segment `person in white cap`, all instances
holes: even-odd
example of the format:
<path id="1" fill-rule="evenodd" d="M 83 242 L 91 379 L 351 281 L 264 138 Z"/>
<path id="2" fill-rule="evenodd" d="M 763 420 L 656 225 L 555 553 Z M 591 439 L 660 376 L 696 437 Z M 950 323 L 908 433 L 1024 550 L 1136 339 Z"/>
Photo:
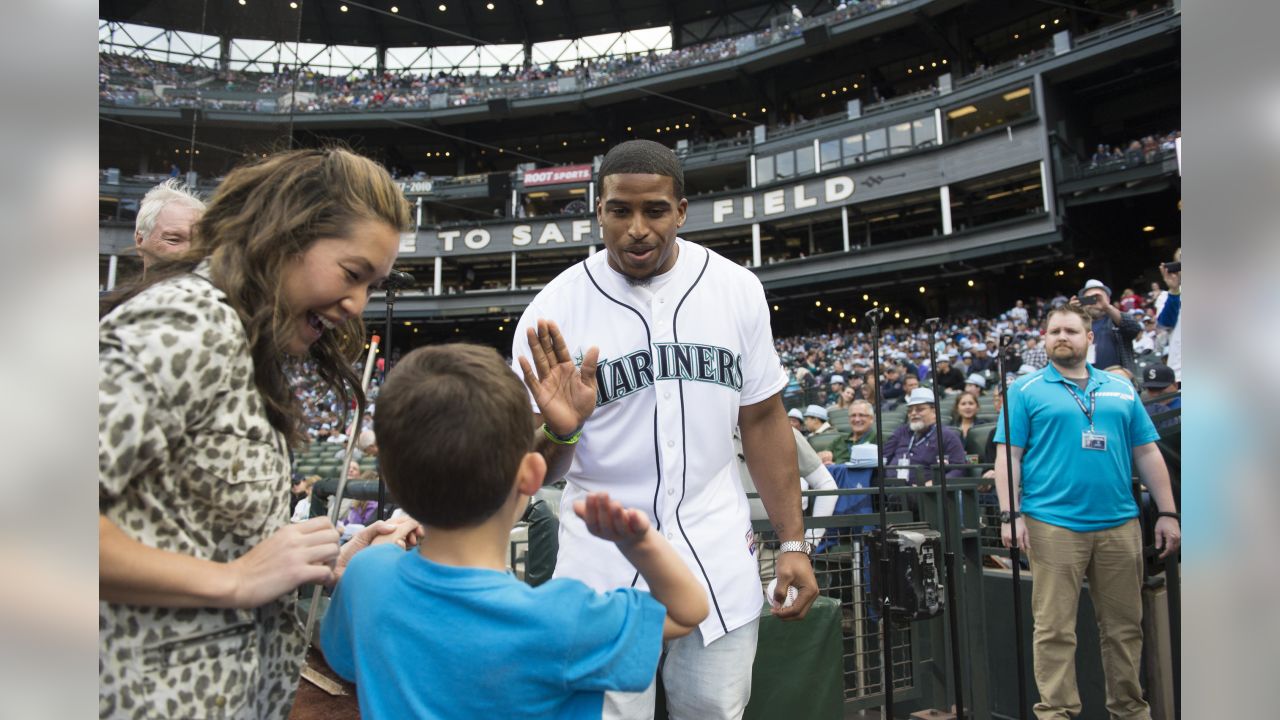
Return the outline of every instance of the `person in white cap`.
<path id="1" fill-rule="evenodd" d="M 916 388 L 909 396 L 907 402 L 908 423 L 899 427 L 884 443 L 883 452 L 886 466 L 924 466 L 914 468 L 900 467 L 896 475 L 910 485 L 932 485 L 932 474 L 930 470 L 938 461 L 937 432 L 938 428 L 933 391 L 927 388 Z M 942 427 L 943 446 L 948 466 L 955 468 L 948 471 L 948 479 L 964 476 L 966 461 L 963 442 L 959 434 L 952 428 Z"/>
<path id="2" fill-rule="evenodd" d="M 802 412 L 799 408 L 793 408 L 788 413 L 788 418 L 792 428 L 799 432 L 803 433 L 807 431 L 804 424 L 804 416 Z"/>
<path id="3" fill-rule="evenodd" d="M 971 373 L 965 380 L 964 392 L 974 395 L 976 397 L 980 397 L 985 391 L 987 382 L 986 377 L 978 373 Z"/>
<path id="4" fill-rule="evenodd" d="M 804 422 L 810 433 L 807 439 L 811 447 L 817 452 L 831 451 L 834 463 L 844 463 L 850 459 L 849 440 L 847 435 L 832 427 L 828 421 L 828 414 L 826 409 L 817 405 L 809 405 L 804 412 Z"/>
<path id="5" fill-rule="evenodd" d="M 831 375 L 829 381 L 829 392 L 827 398 L 827 404 L 830 405 L 836 404 L 847 384 L 844 375 L 837 373 Z"/>
<path id="6" fill-rule="evenodd" d="M 935 383 L 937 387 L 943 390 L 945 394 L 954 394 L 962 391 L 965 383 L 965 377 L 963 373 L 952 366 L 952 358 L 947 352 L 937 356 L 936 360 L 937 364 L 936 378 Z"/>

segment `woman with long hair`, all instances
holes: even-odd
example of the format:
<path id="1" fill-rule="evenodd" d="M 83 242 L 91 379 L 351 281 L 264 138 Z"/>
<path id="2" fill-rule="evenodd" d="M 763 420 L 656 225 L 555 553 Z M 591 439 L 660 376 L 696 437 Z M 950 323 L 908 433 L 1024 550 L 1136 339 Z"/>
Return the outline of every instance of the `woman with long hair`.
<path id="1" fill-rule="evenodd" d="M 140 283 L 102 300 L 99 330 L 100 715 L 104 717 L 287 718 L 305 651 L 294 591 L 304 583 L 333 583 L 346 558 L 339 558 L 338 534 L 326 517 L 289 524 L 290 449 L 304 444 L 303 410 L 285 375 L 290 358 L 308 358 L 320 379 L 362 411 L 366 401 L 351 362 L 366 338 L 361 318 L 369 293 L 389 274 L 410 216 L 408 203 L 385 169 L 344 149 L 286 151 L 229 172 L 192 232 L 190 249 L 180 257 L 155 263 Z"/>
<path id="2" fill-rule="evenodd" d="M 960 431 L 962 438 L 966 438 L 969 431 L 976 423 L 976 418 L 979 412 L 979 402 L 977 396 L 967 391 L 957 395 L 952 410 L 950 424 Z"/>

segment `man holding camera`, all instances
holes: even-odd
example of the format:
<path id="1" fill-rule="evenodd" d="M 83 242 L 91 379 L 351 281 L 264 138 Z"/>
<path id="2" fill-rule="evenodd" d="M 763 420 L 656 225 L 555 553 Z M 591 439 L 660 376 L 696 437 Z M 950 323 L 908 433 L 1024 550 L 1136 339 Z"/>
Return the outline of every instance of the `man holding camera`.
<path id="1" fill-rule="evenodd" d="M 1070 304 L 1084 308 L 1092 320 L 1091 329 L 1093 340 L 1088 350 L 1087 362 L 1097 368 L 1102 369 L 1118 365 L 1124 367 L 1133 376 L 1137 376 L 1137 366 L 1132 342 L 1142 333 L 1142 325 L 1110 302 L 1111 290 L 1108 286 L 1096 279 L 1090 279 L 1075 297 L 1071 298 Z"/>

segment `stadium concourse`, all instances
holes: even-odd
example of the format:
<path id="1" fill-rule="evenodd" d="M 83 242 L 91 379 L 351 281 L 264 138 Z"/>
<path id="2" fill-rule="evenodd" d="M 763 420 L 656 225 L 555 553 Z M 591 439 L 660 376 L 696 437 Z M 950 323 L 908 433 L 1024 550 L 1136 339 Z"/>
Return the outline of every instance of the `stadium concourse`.
<path id="1" fill-rule="evenodd" d="M 799 462 L 805 506 L 818 597 L 800 623 L 779 623 L 763 605 L 747 717 L 947 717 L 953 707 L 974 718 L 1050 717 L 1056 686 L 1033 667 L 1032 604 L 1036 565 L 1004 545 L 996 476 L 1002 388 L 1032 374 L 1052 377 L 1061 346 L 1048 326 L 1062 308 L 1094 334 L 1085 349 L 1098 405 L 1128 397 L 1146 421 L 1180 503 L 1181 285 L 1181 12 L 1179 2 L 1132 0 L 1024 3 L 1001 0 L 686 0 L 507 0 L 424 3 L 254 0 L 182 3 L 116 0 L 99 4 L 100 289 L 106 302 L 146 281 L 162 256 L 189 248 L 191 217 L 223 202 L 237 170 L 299 148 L 345 148 L 386 170 L 409 204 L 393 266 L 406 274 L 366 293 L 364 350 L 351 369 L 370 381 L 363 415 L 321 378 L 332 374 L 321 353 L 283 362 L 281 375 L 297 405 L 302 435 L 282 463 L 292 477 L 288 517 L 270 518 L 295 529 L 329 514 L 348 550 L 378 518 L 402 514 L 382 481 L 376 423 L 388 374 L 413 350 L 461 341 L 495 348 L 509 363 L 520 316 L 552 281 L 609 249 L 598 211 L 605 153 L 632 139 L 655 141 L 675 154 L 687 202 L 678 236 L 723 257 L 760 289 L 780 367 L 778 398 L 798 429 Z M 870 548 L 882 508 L 890 526 L 914 521 L 939 535 L 957 579 L 932 587 L 945 610 L 908 619 L 897 609 L 886 637 Z M 1179 560 L 1144 553 L 1142 607 L 1140 698 L 1153 718 L 1180 717 Z M 560 544 L 574 541 L 558 520 L 578 469 L 549 480 L 512 531 L 504 555 L 511 576 L 537 588 L 553 573 Z M 1079 701 L 1061 712 L 1105 718 L 1117 693 L 1098 648 L 1113 641 L 1094 624 L 1095 597 L 1086 583 L 1075 633 Z M 358 689 L 328 665 L 314 638 L 289 716 L 300 720 L 359 716 Z M 1119 503 L 1136 513 L 1147 551 L 1167 535 L 1170 510 L 1147 461 L 1135 462 Z M 791 561 L 766 514 L 757 513 L 749 539 L 762 588 Z M 306 584 L 285 594 L 318 623 L 333 591 Z M 605 356 L 611 382 L 640 387 L 645 368 Z M 903 463 L 880 473 L 875 461 L 896 435 Z M 954 433 L 964 451 L 938 466 L 938 437 Z M 593 337 L 569 337 L 572 360 L 582 362 Z M 306 321 L 321 336 L 337 323 L 319 315 Z M 100 452 L 116 452 L 117 433 L 100 436 Z M 121 706 L 103 698 L 103 717 L 125 716 Z M 930 396 L 942 414 L 921 425 Z M 715 309 L 730 323 L 737 307 Z"/>

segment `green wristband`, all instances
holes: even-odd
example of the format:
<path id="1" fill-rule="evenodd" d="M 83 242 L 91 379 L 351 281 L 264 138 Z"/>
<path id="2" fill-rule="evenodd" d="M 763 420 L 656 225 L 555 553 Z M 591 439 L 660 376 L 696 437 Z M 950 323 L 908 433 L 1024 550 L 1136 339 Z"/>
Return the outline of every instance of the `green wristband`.
<path id="1" fill-rule="evenodd" d="M 571 434 L 567 436 L 561 436 L 552 431 L 545 422 L 542 426 L 542 432 L 552 442 L 559 445 L 572 445 L 576 444 L 581 436 L 583 429 L 582 425 Z"/>

